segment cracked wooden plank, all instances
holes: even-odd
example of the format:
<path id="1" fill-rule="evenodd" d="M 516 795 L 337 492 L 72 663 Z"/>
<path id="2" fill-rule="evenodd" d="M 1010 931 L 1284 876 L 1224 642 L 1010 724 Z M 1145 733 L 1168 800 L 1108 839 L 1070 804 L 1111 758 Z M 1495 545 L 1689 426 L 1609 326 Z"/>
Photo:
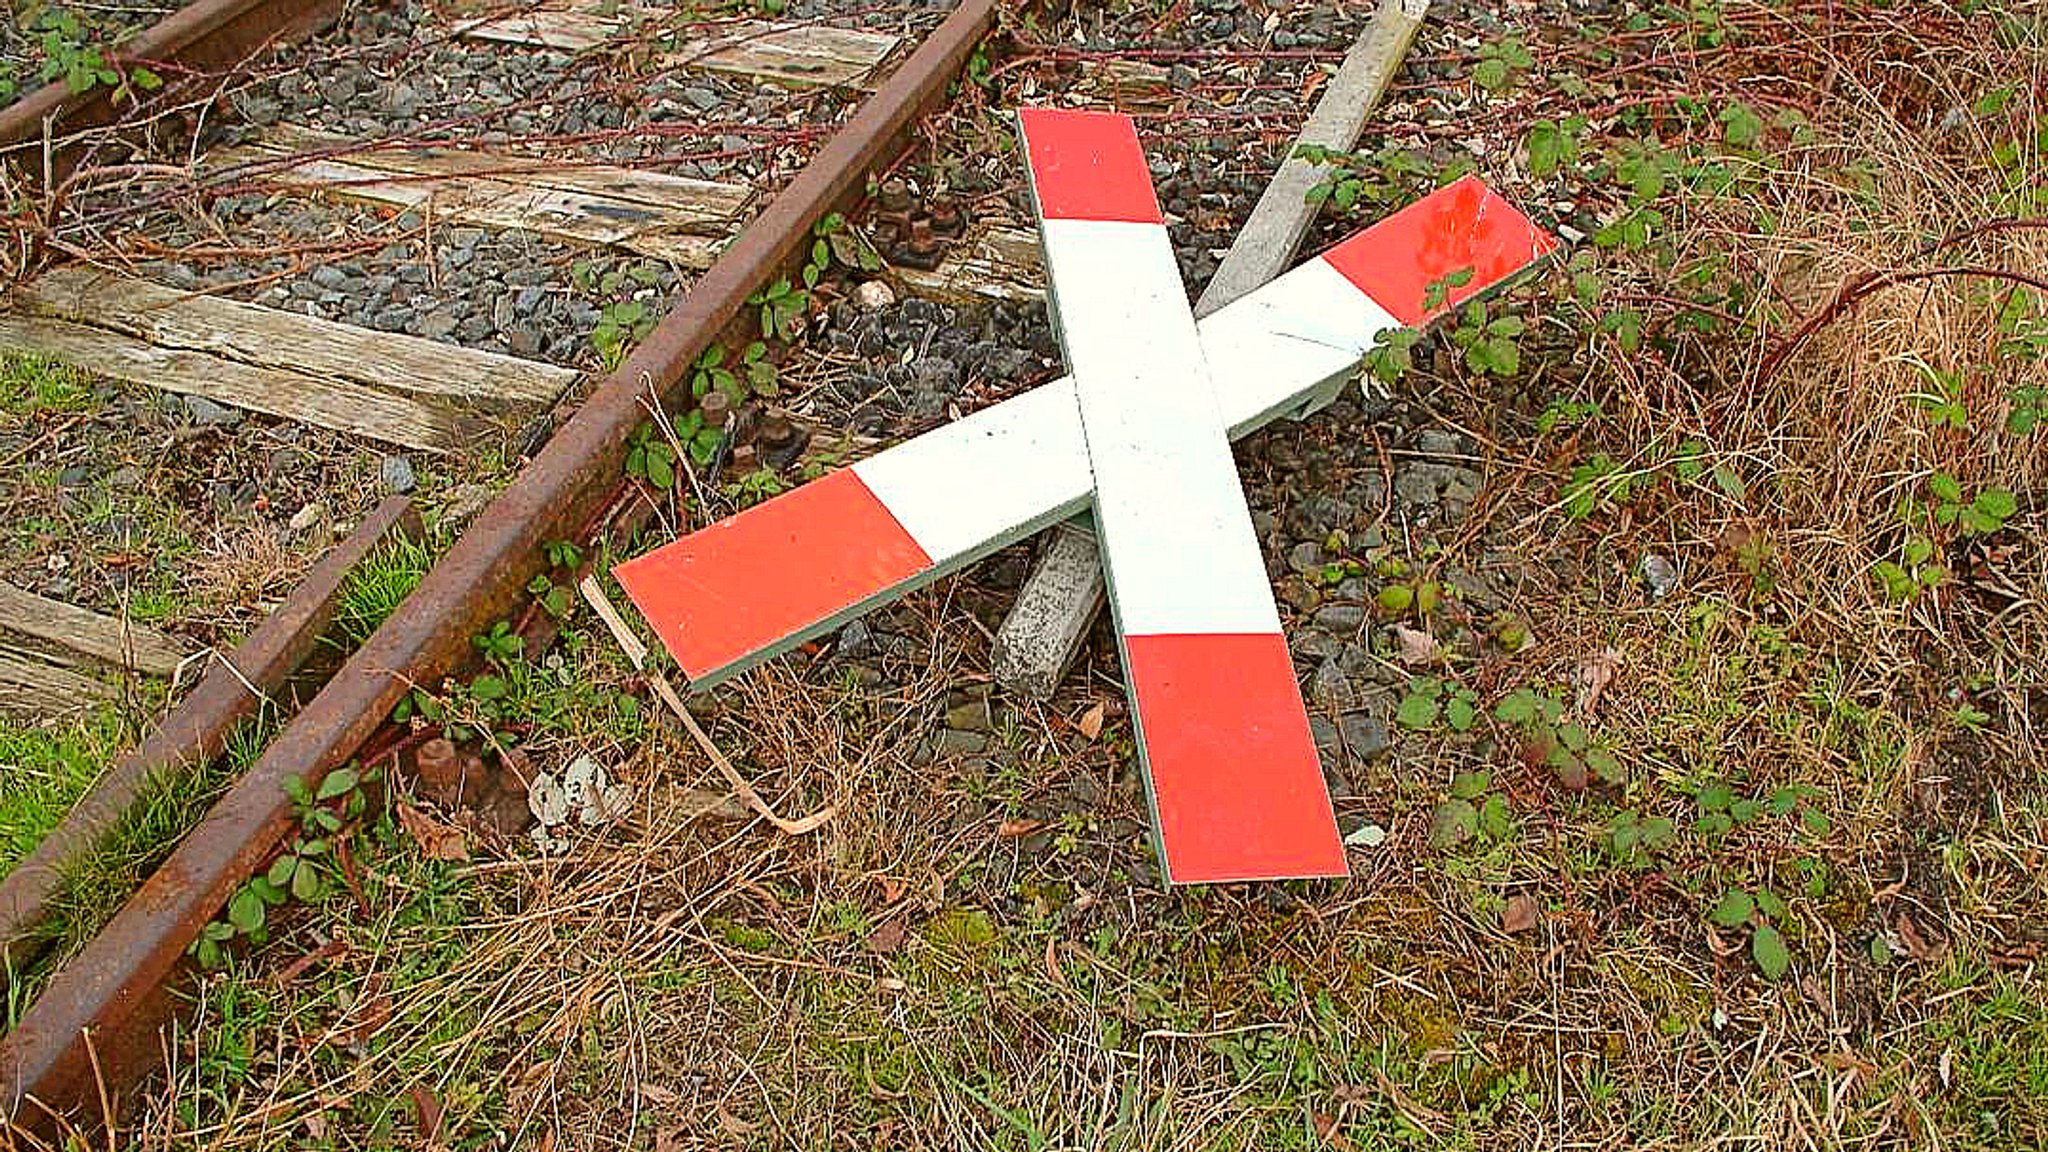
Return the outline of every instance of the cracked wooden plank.
<path id="1" fill-rule="evenodd" d="M 660 56 L 662 64 L 744 75 L 790 85 L 870 86 L 875 71 L 901 40 L 893 34 L 817 25 L 738 21 L 685 26 L 674 31 L 688 37 Z M 495 19 L 480 20 L 458 26 L 462 35 L 480 39 L 580 51 L 662 30 L 665 13 L 640 6 L 588 5 L 550 6 Z"/>
<path id="2" fill-rule="evenodd" d="M 668 62 L 771 80 L 793 85 L 852 86 L 865 87 L 899 41 L 896 36 L 860 30 L 818 26 L 752 23 L 736 25 L 713 36 L 688 44 Z"/>
<path id="3" fill-rule="evenodd" d="M 113 688 L 105 683 L 34 659 L 32 654 L 0 645 L 0 709 L 35 718 L 77 714 L 114 695 Z"/>
<path id="4" fill-rule="evenodd" d="M 20 288 L 20 299 L 47 316 L 127 335 L 164 350 L 202 353 L 254 367 L 299 373 L 316 380 L 453 400 L 476 410 L 506 412 L 551 405 L 578 375 L 572 369 L 400 334 L 385 333 L 266 307 L 166 287 L 142 280 L 74 266 L 52 270 Z"/>
<path id="5" fill-rule="evenodd" d="M 429 206 L 441 218 L 496 230 L 522 230 L 576 243 L 617 246 L 695 269 L 710 267 L 725 237 L 737 228 L 754 191 L 744 186 L 604 165 L 579 165 L 529 156 L 433 147 L 393 149 L 372 148 L 346 137 L 287 124 L 270 130 L 247 145 L 215 155 L 214 163 L 275 163 L 302 156 L 307 158 L 276 169 L 270 180 L 296 182 L 341 198 L 413 209 Z"/>
<path id="6" fill-rule="evenodd" d="M 894 275 L 905 288 L 917 294 L 953 303 L 982 303 L 992 300 L 1011 302 L 1033 302 L 1043 299 L 1045 279 L 1035 232 L 1008 224 L 975 227 L 963 240 L 953 244 L 937 268 L 929 271 L 905 267 L 893 268 Z"/>
<path id="7" fill-rule="evenodd" d="M 0 315 L 0 349 L 48 357 L 100 375 L 169 392 L 198 395 L 229 405 L 433 453 L 450 453 L 475 444 L 499 426 L 480 416 L 464 413 L 451 404 L 284 369 L 254 365 L 194 350 L 161 347 L 117 331 L 40 315 L 13 313 Z"/>
<path id="8" fill-rule="evenodd" d="M 70 652 L 149 675 L 169 677 L 199 649 L 188 642 L 148 626 L 46 598 L 0 580 L 0 629 L 58 646 Z"/>

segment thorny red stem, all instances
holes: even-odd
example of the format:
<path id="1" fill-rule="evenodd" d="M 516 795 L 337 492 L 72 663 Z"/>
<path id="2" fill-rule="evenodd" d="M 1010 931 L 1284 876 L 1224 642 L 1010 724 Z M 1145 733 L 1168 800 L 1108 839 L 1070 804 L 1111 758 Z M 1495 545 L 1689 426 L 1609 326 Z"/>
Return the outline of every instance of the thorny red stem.
<path id="1" fill-rule="evenodd" d="M 1903 284 L 1939 278 L 1962 276 L 1990 279 L 2023 285 L 2048 294 L 2048 279 L 2012 270 L 1972 265 L 1958 265 L 1938 268 L 1913 270 L 1891 269 L 1864 273 L 1845 283 L 1828 303 L 1817 310 L 1790 335 L 1779 343 L 1765 359 L 1759 371 L 1758 386 L 1769 383 L 1798 349 L 1818 331 L 1840 319 L 1866 298 L 1882 290 Z"/>

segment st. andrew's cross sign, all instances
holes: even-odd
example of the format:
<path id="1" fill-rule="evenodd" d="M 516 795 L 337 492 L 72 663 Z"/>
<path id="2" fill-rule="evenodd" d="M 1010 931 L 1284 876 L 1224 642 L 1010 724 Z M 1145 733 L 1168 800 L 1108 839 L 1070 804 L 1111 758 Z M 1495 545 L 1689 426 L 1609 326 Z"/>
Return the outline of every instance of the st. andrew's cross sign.
<path id="1" fill-rule="evenodd" d="M 705 687 L 1090 506 L 1096 518 L 1164 873 L 1174 883 L 1343 875 L 1345 862 L 1294 675 L 1227 442 L 1258 428 L 1353 370 L 1383 332 L 1420 325 L 1511 278 L 1555 249 L 1555 242 L 1474 178 L 1459 179 L 1199 322 L 1192 319 L 1132 122 L 1112 114 L 1027 109 L 1020 118 L 1051 286 L 1049 299 L 1072 374 L 877 454 L 617 567 L 615 574 L 695 687 Z"/>

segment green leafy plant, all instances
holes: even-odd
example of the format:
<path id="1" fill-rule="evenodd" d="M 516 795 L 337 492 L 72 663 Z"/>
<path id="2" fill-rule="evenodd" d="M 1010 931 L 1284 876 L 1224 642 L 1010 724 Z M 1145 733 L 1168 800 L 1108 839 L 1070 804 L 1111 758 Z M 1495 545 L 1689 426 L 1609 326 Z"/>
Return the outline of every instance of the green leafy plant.
<path id="1" fill-rule="evenodd" d="M 878 271 L 883 265 L 880 255 L 857 230 L 850 227 L 843 214 L 835 212 L 825 216 L 812 226 L 813 242 L 804 276 L 806 287 L 816 287 L 816 278 L 834 266 L 868 272 Z"/>
<path id="2" fill-rule="evenodd" d="M 1737 887 L 1724 892 L 1707 914 L 1708 921 L 1722 928 L 1749 932 L 1751 956 L 1766 977 L 1774 981 L 1781 979 L 1789 969 L 1792 958 L 1788 944 L 1778 925 L 1786 919 L 1788 910 L 1782 899 L 1766 888 L 1753 893 Z"/>
<path id="3" fill-rule="evenodd" d="M 1718 118 L 1723 130 L 1723 138 L 1728 145 L 1734 148 L 1748 148 L 1756 144 L 1764 135 L 1765 123 L 1751 106 L 1739 100 L 1731 102 L 1723 109 Z"/>
<path id="4" fill-rule="evenodd" d="M 785 276 L 777 279 L 772 284 L 748 297 L 748 303 L 758 308 L 759 329 L 762 339 L 789 339 L 795 337 L 809 303 L 809 293 Z"/>
<path id="5" fill-rule="evenodd" d="M 107 57 L 104 45 L 96 41 L 96 34 L 71 9 L 51 7 L 42 9 L 34 22 L 43 58 L 38 77 L 44 81 L 61 80 L 73 94 L 83 94 L 103 85 L 114 87 L 117 93 L 133 101 L 137 92 L 154 91 L 162 86 L 162 78 L 148 68 L 138 65 L 129 67 L 125 73 Z"/>
<path id="6" fill-rule="evenodd" d="M 1605 415 L 1598 402 L 1557 399 L 1550 402 L 1538 416 L 1535 427 L 1539 434 L 1548 435 L 1561 429 L 1568 429 L 1596 423 Z"/>
<path id="7" fill-rule="evenodd" d="M 628 436 L 628 449 L 624 467 L 628 476 L 646 482 L 659 490 L 667 490 L 675 484 L 675 453 L 667 440 L 650 421 L 640 425 Z"/>
<path id="8" fill-rule="evenodd" d="M 607 370 L 616 368 L 629 344 L 643 340 L 654 327 L 655 320 L 651 310 L 645 302 L 638 300 L 623 300 L 606 305 L 600 311 L 600 320 L 591 337 Z"/>
<path id="9" fill-rule="evenodd" d="M 1947 472 L 1935 472 L 1927 481 L 1928 490 L 1933 499 L 1932 514 L 1935 524 L 1945 526 L 1955 525 L 1966 535 L 1988 535 L 2001 529 L 2006 521 L 2017 512 L 2017 499 L 2010 490 L 1996 487 L 1982 489 L 1966 500 L 1961 484 Z"/>
<path id="10" fill-rule="evenodd" d="M 1632 496 L 1641 477 L 1604 453 L 1597 453 L 1588 460 L 1574 467 L 1563 488 L 1560 496 L 1565 513 L 1570 519 L 1579 520 L 1587 518 L 1605 502 L 1626 503 Z"/>
<path id="11" fill-rule="evenodd" d="M 2048 422 L 2048 387 L 2032 386 L 2017 386 L 2009 392 L 2008 397 L 2011 407 L 2006 423 L 2007 432 L 2018 437 L 2029 435 Z"/>
<path id="12" fill-rule="evenodd" d="M 2038 363 L 2048 358 L 2048 321 L 2031 292 L 2024 288 L 2015 288 L 2008 295 L 1997 316 L 1996 326 L 2000 336 L 1997 354 L 2031 363 Z"/>
<path id="13" fill-rule="evenodd" d="M 1435 677 L 1416 677 L 1411 679 L 1409 687 L 1397 709 L 1395 720 L 1403 727 L 1417 732 L 1431 728 L 1441 720 L 1455 732 L 1467 732 L 1473 728 L 1477 718 L 1477 693 L 1459 683 Z"/>
<path id="14" fill-rule="evenodd" d="M 205 925 L 187 951 L 203 969 L 217 969 L 225 965 L 231 943 L 239 937 L 257 945 L 267 939 L 272 911 L 293 900 L 309 905 L 322 900 L 333 887 L 333 844 L 348 824 L 360 819 L 368 809 L 367 788 L 381 781 L 379 770 L 361 771 L 352 766 L 332 770 L 314 788 L 298 777 L 288 778 L 283 787 L 291 802 L 298 827 L 289 844 L 262 873 L 243 883 L 229 899 L 222 918 Z"/>
<path id="15" fill-rule="evenodd" d="M 724 488 L 724 494 L 742 509 L 780 494 L 788 489 L 788 482 L 775 470 L 767 468 L 758 468 L 746 474 Z"/>
<path id="16" fill-rule="evenodd" d="M 501 620 L 495 623 L 490 630 L 472 637 L 472 645 L 488 662 L 502 668 L 521 658 L 524 648 L 524 639 L 514 631 L 510 622 Z"/>
<path id="17" fill-rule="evenodd" d="M 1821 809 L 1810 802 L 1817 794 L 1813 789 L 1799 785 L 1787 785 L 1774 789 L 1764 800 L 1742 795 L 1725 783 L 1714 783 L 1699 789 L 1694 798 L 1700 813 L 1694 824 L 1694 832 L 1711 844 L 1718 843 L 1736 830 L 1766 818 L 1795 819 L 1806 832 L 1819 837 L 1831 830 L 1831 821 Z"/>
<path id="18" fill-rule="evenodd" d="M 1475 268 L 1468 266 L 1450 271 L 1440 278 L 1427 284 L 1424 291 L 1424 306 L 1426 311 L 1433 313 L 1445 307 L 1453 290 L 1469 285 L 1477 272 Z"/>
<path id="19" fill-rule="evenodd" d="M 1874 576 L 1883 587 L 1889 600 L 1896 603 L 1905 603 L 1938 586 L 1946 579 L 1946 569 L 1934 560 L 1935 548 L 1933 542 L 1923 535 L 1913 534 L 1904 542 L 1899 561 L 1881 560 L 1874 567 Z"/>
<path id="20" fill-rule="evenodd" d="M 1928 386 L 1926 390 L 1912 394 L 1908 399 L 1927 415 L 1930 422 L 1935 429 L 1949 428 L 1960 431 L 1968 427 L 1968 413 L 1962 402 L 1962 381 L 1960 373 L 1936 369 L 1915 359 L 1913 364 L 1927 381 Z"/>
<path id="21" fill-rule="evenodd" d="M 1540 120 L 1532 124 L 1524 139 L 1530 177 L 1539 180 L 1546 179 L 1578 162 L 1581 152 L 1581 138 L 1589 122 L 1583 115 L 1573 115 L 1561 121 Z"/>
<path id="22" fill-rule="evenodd" d="M 1381 588 L 1375 599 L 1378 609 L 1386 618 L 1397 619 L 1412 615 L 1425 618 L 1434 615 L 1441 605 L 1445 590 L 1441 582 L 1410 574 L 1412 570 L 1406 563 L 1397 559 L 1389 559 L 1380 566 L 1379 575 L 1392 581 Z"/>
<path id="23" fill-rule="evenodd" d="M 642 480 L 661 491 L 675 486 L 677 464 L 675 447 L 678 443 L 698 467 L 708 467 L 724 442 L 725 431 L 707 424 L 701 410 L 693 409 L 672 421 L 673 442 L 652 423 L 644 423 L 629 434 L 625 470 L 628 476 Z"/>
<path id="24" fill-rule="evenodd" d="M 1391 389 L 1413 368 L 1412 351 L 1422 337 L 1422 331 L 1410 328 L 1381 329 L 1375 334 L 1374 345 L 1365 355 L 1362 361 L 1360 381 L 1362 388 L 1367 380 L 1377 381 L 1383 389 Z"/>
<path id="25" fill-rule="evenodd" d="M 1606 845 L 1613 859 L 1622 866 L 1638 870 L 1651 867 L 1656 856 L 1670 847 L 1676 838 L 1676 827 L 1671 819 L 1661 815 L 1644 815 L 1633 809 L 1624 809 L 1616 814 L 1607 827 Z"/>
<path id="26" fill-rule="evenodd" d="M 1479 59 L 1473 70 L 1473 78 L 1476 83 L 1490 92 L 1502 92 L 1534 65 L 1534 58 L 1519 37 L 1510 36 L 1482 45 L 1479 50 Z"/>
<path id="27" fill-rule="evenodd" d="M 708 467 L 723 443 L 725 434 L 722 429 L 708 425 L 701 410 L 692 410 L 674 420 L 673 425 L 676 436 L 693 462 L 700 467 Z"/>
<path id="28" fill-rule="evenodd" d="M 1597 739 L 1582 725 L 1565 719 L 1565 706 L 1560 692 L 1523 687 L 1503 698 L 1495 708 L 1495 718 L 1517 730 L 1522 738 L 1524 759 L 1533 764 L 1549 765 L 1567 787 L 1577 791 L 1587 786 L 1590 773 L 1608 784 L 1619 785 L 1627 778 L 1618 757 L 1604 740 Z"/>
<path id="29" fill-rule="evenodd" d="M 1514 831 L 1512 811 L 1505 795 L 1492 787 L 1492 773 L 1483 770 L 1459 773 L 1455 776 L 1449 794 L 1433 812 L 1429 838 L 1432 845 L 1440 849 L 1448 849 L 1478 837 L 1495 843 L 1507 840 Z"/>
<path id="30" fill-rule="evenodd" d="M 1364 564 L 1355 558 L 1343 557 L 1324 564 L 1319 568 L 1304 574 L 1304 578 L 1310 583 L 1328 588 L 1334 588 L 1348 579 L 1362 575 L 1366 570 Z M 1341 551 L 1341 547 L 1333 548 L 1326 543 L 1326 551 Z"/>
<path id="31" fill-rule="evenodd" d="M 1427 159 L 1413 150 L 1387 147 L 1367 153 L 1355 153 L 1306 143 L 1295 148 L 1294 157 L 1326 169 L 1320 180 L 1305 193 L 1306 203 L 1329 206 L 1347 214 L 1364 206 L 1380 208 L 1408 199 L 1436 172 Z"/>
<path id="32" fill-rule="evenodd" d="M 963 74 L 970 83 L 985 90 L 991 86 L 993 73 L 993 63 L 985 44 L 978 44 L 970 56 Z"/>
<path id="33" fill-rule="evenodd" d="M 567 585 L 556 583 L 553 578 L 554 571 L 567 572 L 572 578 L 584 559 L 582 550 L 571 541 L 558 539 L 544 543 L 543 552 L 550 570 L 538 574 L 527 584 L 527 590 L 544 610 L 559 620 L 567 615 L 573 602 L 573 592 Z"/>
<path id="34" fill-rule="evenodd" d="M 773 396 L 778 394 L 778 372 L 767 356 L 768 349 L 765 342 L 755 340 L 742 349 L 738 363 L 727 366 L 729 352 L 723 344 L 713 344 L 699 356 L 692 375 L 692 394 L 700 399 L 714 389 L 721 391 L 736 403 L 741 403 L 753 396 Z"/>
<path id="35" fill-rule="evenodd" d="M 1486 302 L 1475 300 L 1465 306 L 1458 325 L 1449 333 L 1452 343 L 1463 350 L 1466 367 L 1481 375 L 1511 376 L 1518 370 L 1520 361 L 1516 340 L 1523 333 L 1525 326 L 1521 318 L 1513 315 L 1490 316 Z"/>

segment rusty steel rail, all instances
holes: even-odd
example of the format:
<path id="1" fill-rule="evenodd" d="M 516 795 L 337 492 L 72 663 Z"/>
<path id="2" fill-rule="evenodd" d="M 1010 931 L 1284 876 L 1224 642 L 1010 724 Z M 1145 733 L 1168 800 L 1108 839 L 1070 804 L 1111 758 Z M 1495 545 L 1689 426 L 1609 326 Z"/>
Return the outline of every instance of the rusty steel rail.
<path id="1" fill-rule="evenodd" d="M 104 842 L 154 782 L 171 783 L 178 773 L 208 762 L 222 753 L 235 726 L 256 713 L 265 699 L 280 692 L 308 659 L 333 618 L 346 578 L 378 546 L 395 535 L 420 537 L 420 519 L 405 497 L 391 497 L 378 506 L 357 530 L 322 557 L 287 598 L 236 650 L 213 661 L 196 687 L 74 805 L 63 821 L 0 881 L 0 972 L 21 972 L 48 942 L 37 934 L 73 865 Z"/>
<path id="2" fill-rule="evenodd" d="M 265 50 L 304 38 L 334 22 L 344 0 L 198 0 L 137 35 L 111 53 L 113 62 L 124 71 L 131 64 L 148 64 L 166 79 L 164 87 L 148 96 L 150 107 L 169 108 L 212 91 L 225 77 Z M 116 89 L 102 83 L 82 93 L 72 93 L 63 82 L 41 86 L 0 110 L 0 157 L 30 181 L 61 180 L 79 160 L 78 132 L 115 123 L 120 113 L 115 106 Z"/>
<path id="3" fill-rule="evenodd" d="M 63 1122 L 98 1123 L 101 1100 L 155 1066 L 160 1048 L 153 1038 L 169 1010 L 167 989 L 195 935 L 277 844 L 291 823 L 285 780 L 311 780 L 348 761 L 383 723 L 410 683 L 432 683 L 456 668 L 470 649 L 469 637 L 511 610 L 531 576 L 543 568 L 542 543 L 578 532 L 619 483 L 628 435 L 645 419 L 642 398 L 656 392 L 672 409 L 693 362 L 745 308 L 747 296 L 789 266 L 816 220 L 860 196 L 865 176 L 893 153 L 924 113 L 935 106 L 996 18 L 997 0 L 964 0 L 831 139 L 620 367 L 610 374 L 524 471 L 460 537 L 392 617 L 355 653 L 96 938 L 58 974 L 0 1045 L 0 1123 L 44 1132 Z"/>

